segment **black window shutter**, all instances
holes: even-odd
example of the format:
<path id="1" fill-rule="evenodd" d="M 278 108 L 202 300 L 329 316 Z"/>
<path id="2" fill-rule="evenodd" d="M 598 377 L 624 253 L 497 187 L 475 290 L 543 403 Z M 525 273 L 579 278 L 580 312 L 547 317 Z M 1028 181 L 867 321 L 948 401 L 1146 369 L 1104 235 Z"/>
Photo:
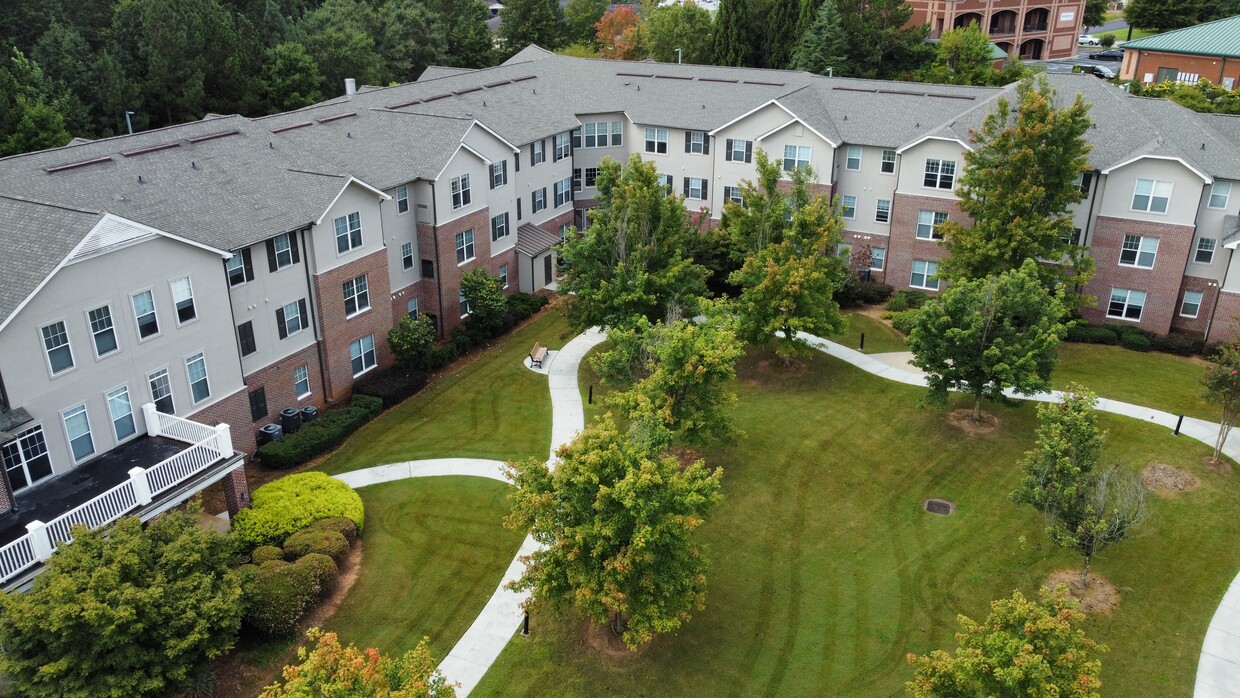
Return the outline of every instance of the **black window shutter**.
<path id="1" fill-rule="evenodd" d="M 265 387 L 260 387 L 249 394 L 249 399 L 252 421 L 256 422 L 261 419 L 267 416 L 268 410 L 265 394 Z"/>
<path id="2" fill-rule="evenodd" d="M 685 152 L 687 153 L 691 152 L 691 137 L 692 131 L 685 131 Z"/>
<path id="3" fill-rule="evenodd" d="M 291 255 L 293 264 L 298 264 L 300 261 L 298 237 L 297 233 L 289 233 L 289 238 L 291 251 Z"/>
<path id="4" fill-rule="evenodd" d="M 299 299 L 298 304 L 301 327 L 304 329 L 309 327 L 307 307 L 306 301 L 303 299 Z"/>
<path id="5" fill-rule="evenodd" d="M 435 275 L 434 270 L 434 262 L 429 259 L 421 259 L 421 271 L 423 277 L 429 279 L 434 278 Z"/>
<path id="6" fill-rule="evenodd" d="M 522 217 L 522 200 L 518 197 L 516 200 L 516 206 L 517 220 L 520 221 Z"/>
<path id="7" fill-rule="evenodd" d="M 688 198 L 690 191 L 690 178 L 686 177 L 684 180 L 684 195 Z"/>
<path id="8" fill-rule="evenodd" d="M 707 200 L 709 199 L 708 192 L 708 179 L 702 179 L 702 199 Z"/>
<path id="9" fill-rule="evenodd" d="M 496 187 L 496 172 L 493 163 L 489 169 L 489 188 L 493 191 Z"/>
<path id="10" fill-rule="evenodd" d="M 733 139 L 726 139 L 725 156 L 725 161 L 732 161 L 733 143 Z"/>
<path id="11" fill-rule="evenodd" d="M 244 277 L 247 282 L 252 281 L 256 278 L 255 277 L 252 260 L 252 256 L 250 248 L 244 248 L 241 253 L 243 260 Z"/>
<path id="12" fill-rule="evenodd" d="M 518 172 L 520 171 L 520 151 L 514 154 L 515 171 Z"/>
<path id="13" fill-rule="evenodd" d="M 752 141 L 747 141 L 745 148 L 745 163 L 752 163 Z"/>
<path id="14" fill-rule="evenodd" d="M 547 140 L 549 139 L 543 139 L 542 142 L 543 157 L 543 161 L 545 161 L 545 153 L 547 149 Z"/>
<path id="15" fill-rule="evenodd" d="M 507 163 L 505 159 L 502 163 L 503 182 L 506 184 L 508 180 Z"/>
<path id="16" fill-rule="evenodd" d="M 278 328 L 279 338 L 284 339 L 288 337 L 285 314 L 283 307 L 276 309 L 276 316 Z"/>
<path id="17" fill-rule="evenodd" d="M 277 271 L 278 267 L 277 265 L 274 239 L 268 239 L 266 242 L 266 247 L 269 266 L 269 272 L 273 273 Z"/>
<path id="18" fill-rule="evenodd" d="M 703 133 L 703 154 L 710 154 L 710 140 L 708 134 Z"/>

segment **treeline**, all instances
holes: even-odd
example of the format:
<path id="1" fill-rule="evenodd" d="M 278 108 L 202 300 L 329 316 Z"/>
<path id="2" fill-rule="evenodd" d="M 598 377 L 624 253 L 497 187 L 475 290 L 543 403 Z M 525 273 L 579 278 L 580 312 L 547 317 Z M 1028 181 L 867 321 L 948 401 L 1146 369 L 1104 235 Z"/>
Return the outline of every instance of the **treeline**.
<path id="1" fill-rule="evenodd" d="M 135 131 L 201 118 L 206 113 L 263 114 L 297 108 L 343 92 L 343 78 L 355 77 L 361 85 L 411 81 L 430 63 L 482 68 L 495 62 L 486 5 L 479 0 L 97 0 L 17 0 L 0 17 L 0 155 L 63 144 L 70 136 L 99 137 L 126 132 L 125 112 L 130 112 Z"/>

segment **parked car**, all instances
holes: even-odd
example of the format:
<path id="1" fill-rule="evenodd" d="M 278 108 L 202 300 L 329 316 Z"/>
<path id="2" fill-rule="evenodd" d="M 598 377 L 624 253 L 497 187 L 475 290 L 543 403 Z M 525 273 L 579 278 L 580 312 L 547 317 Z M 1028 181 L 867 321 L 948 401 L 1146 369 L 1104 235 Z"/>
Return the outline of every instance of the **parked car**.
<path id="1" fill-rule="evenodd" d="M 1116 78 L 1116 73 L 1111 68 L 1104 66 L 1092 66 L 1089 72 L 1093 75 L 1102 79 L 1110 80 Z"/>
<path id="2" fill-rule="evenodd" d="M 1094 53 L 1089 57 L 1095 60 L 1108 61 L 1121 61 L 1124 55 L 1122 50 L 1112 49 L 1100 51 Z"/>
<path id="3" fill-rule="evenodd" d="M 1101 45 L 1100 39 L 1090 34 L 1083 34 L 1078 37 L 1078 45 L 1087 46 L 1097 46 Z"/>

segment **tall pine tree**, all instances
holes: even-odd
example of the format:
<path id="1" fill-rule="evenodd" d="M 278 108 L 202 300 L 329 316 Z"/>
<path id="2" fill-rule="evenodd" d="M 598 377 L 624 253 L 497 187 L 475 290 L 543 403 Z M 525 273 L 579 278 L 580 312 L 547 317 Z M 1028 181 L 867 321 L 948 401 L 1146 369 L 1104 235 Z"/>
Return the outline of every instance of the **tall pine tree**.
<path id="1" fill-rule="evenodd" d="M 763 58 L 763 67 L 775 69 L 784 69 L 790 66 L 797 43 L 797 32 L 800 18 L 801 0 L 776 0 L 765 22 L 765 36 Z"/>
<path id="2" fill-rule="evenodd" d="M 500 37 L 503 51 L 508 55 L 512 55 L 529 45 L 534 44 L 548 50 L 553 50 L 562 46 L 564 35 L 564 16 L 558 0 L 510 0 L 501 13 Z"/>
<path id="3" fill-rule="evenodd" d="M 754 11 L 750 0 L 722 0 L 716 18 L 712 52 L 714 64 L 726 66 L 751 67 L 755 66 L 756 53 L 754 47 L 759 35 L 754 22 Z"/>
<path id="4" fill-rule="evenodd" d="M 849 76 L 871 78 L 891 78 L 900 76 L 925 64 L 934 50 L 923 44 L 929 30 L 928 24 L 908 26 L 914 11 L 901 0 L 837 0 L 841 30 L 846 43 L 846 64 L 842 73 Z"/>
<path id="5" fill-rule="evenodd" d="M 817 17 L 802 39 L 793 57 L 792 68 L 825 75 L 830 68 L 837 75 L 845 63 L 846 44 L 840 24 L 840 20 L 835 0 L 823 0 L 817 11 Z"/>

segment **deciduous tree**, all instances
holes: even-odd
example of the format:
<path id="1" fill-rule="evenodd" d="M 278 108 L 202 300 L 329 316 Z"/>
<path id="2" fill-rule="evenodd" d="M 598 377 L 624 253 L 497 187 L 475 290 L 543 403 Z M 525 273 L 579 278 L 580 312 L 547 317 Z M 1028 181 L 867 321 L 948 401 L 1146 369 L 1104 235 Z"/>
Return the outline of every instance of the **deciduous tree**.
<path id="1" fill-rule="evenodd" d="M 262 78 L 267 104 L 275 111 L 298 109 L 323 100 L 320 88 L 323 84 L 323 78 L 317 63 L 300 42 L 284 42 L 267 50 L 262 74 Z"/>
<path id="2" fill-rule="evenodd" d="M 1106 20 L 1106 13 L 1108 9 L 1108 0 L 1086 0 L 1081 19 L 1081 27 L 1083 31 L 1091 27 L 1097 27 L 1103 25 Z"/>
<path id="3" fill-rule="evenodd" d="M 684 256 L 688 236 L 697 235 L 679 198 L 668 194 L 653 164 L 633 155 L 625 167 L 607 158 L 600 163 L 597 181 L 599 206 L 592 211 L 591 225 L 579 234 L 570 234 L 561 247 L 561 258 L 566 262 L 560 288 L 571 295 L 568 310 L 569 323 L 578 328 L 600 325 L 609 327 L 628 326 L 639 317 L 670 322 L 694 314 L 697 301 L 705 295 L 706 269 Z"/>
<path id="4" fill-rule="evenodd" d="M 1026 81 L 1018 87 L 1016 105 L 1001 96 L 979 130 L 971 136 L 973 148 L 964 154 L 965 168 L 956 191 L 960 198 L 960 208 L 974 220 L 971 227 L 950 219 L 938 228 L 951 255 L 941 264 L 941 275 L 952 280 L 978 279 L 1021 267 L 1027 259 L 1040 260 L 1035 272 L 1049 290 L 1063 284 L 1069 292 L 1092 276 L 1093 261 L 1083 246 L 1073 245 L 1074 226 L 1070 207 L 1083 199 L 1078 179 L 1087 168 L 1090 148 L 1084 137 L 1091 124 L 1085 102 L 1078 94 L 1070 105 L 1061 105 L 1052 87 L 1043 79 Z M 1070 306 L 1078 305 L 1084 300 L 1071 294 L 1066 298 Z"/>
<path id="5" fill-rule="evenodd" d="M 498 277 L 491 276 L 484 268 L 477 268 L 461 276 L 460 284 L 461 292 L 466 300 L 469 313 L 470 322 L 491 334 L 497 332 L 503 324 L 507 310 L 507 300 Z"/>
<path id="6" fill-rule="evenodd" d="M 625 60 L 640 60 L 646 56 L 646 33 L 644 23 L 633 7 L 627 6 L 619 6 L 607 11 L 596 25 L 596 40 L 601 58 Z"/>
<path id="7" fill-rule="evenodd" d="M 531 603 L 558 609 L 571 604 L 596 623 L 609 623 L 631 649 L 648 642 L 655 633 L 674 631 L 690 619 L 691 610 L 704 608 L 706 563 L 694 533 L 718 501 L 722 470 L 708 470 L 700 460 L 684 467 L 675 457 L 656 454 L 620 435 L 609 413 L 557 452 L 558 464 L 553 472 L 538 459 L 509 464 L 507 471 L 515 486 L 509 495 L 513 508 L 505 524 L 516 529 L 529 529 L 541 548 L 526 558 L 527 566 L 512 588 L 532 591 Z"/>
<path id="8" fill-rule="evenodd" d="M 282 672 L 283 683 L 278 681 L 264 689 L 260 698 L 305 698 L 311 696 L 338 698 L 454 698 L 455 690 L 437 670 L 428 646 L 429 638 L 423 638 L 416 647 L 397 659 L 383 656 L 376 648 L 361 650 L 352 644 L 342 647 L 336 634 L 311 627 L 306 636 L 317 644 L 312 651 L 300 646 L 298 650 L 299 664 L 285 666 Z"/>
<path id="9" fill-rule="evenodd" d="M 402 367 L 425 371 L 432 369 L 435 345 L 435 329 L 428 316 L 420 315 L 416 318 L 404 317 L 388 331 L 388 343 L 397 362 Z"/>
<path id="10" fill-rule="evenodd" d="M 487 3 L 478 1 L 444 0 L 431 0 L 429 6 L 438 15 L 439 34 L 446 38 L 442 49 L 442 60 L 446 65 L 470 68 L 485 68 L 494 64 L 493 34 L 486 22 L 489 17 Z"/>
<path id="11" fill-rule="evenodd" d="M 919 78 L 926 81 L 962 85 L 988 85 L 994 83 L 997 73 L 994 69 L 990 38 L 980 29 L 976 22 L 972 22 L 966 27 L 950 30 L 943 33 L 937 45 L 934 65 L 922 73 Z"/>
<path id="12" fill-rule="evenodd" d="M 125 517 L 106 530 L 91 531 L 79 526 L 73 532 L 73 545 L 60 547 L 29 593 L 0 595 L 0 666 L 22 696 L 66 698 L 104 696 L 163 696 L 189 685 L 206 667 L 208 660 L 232 648 L 241 622 L 240 584 L 228 566 L 233 552 L 225 537 L 200 527 L 190 515 L 169 512 L 144 528 L 138 517 Z"/>
<path id="13" fill-rule="evenodd" d="M 1219 463 L 1223 447 L 1240 414 L 1240 343 L 1232 342 L 1221 346 L 1202 378 L 1204 389 L 1203 397 L 1220 408 L 1219 430 L 1215 441 L 1212 462 Z"/>
<path id="14" fill-rule="evenodd" d="M 1024 396 L 1049 389 L 1051 373 L 1058 360 L 1057 349 L 1067 329 L 1062 320 L 1066 313 L 1061 293 L 1051 294 L 1039 283 L 1034 260 L 1027 260 L 1021 268 L 979 279 L 956 282 L 922 308 L 909 337 L 909 348 L 914 354 L 912 364 L 925 371 L 929 390 L 926 402 L 946 405 L 949 390 L 958 390 L 974 397 L 973 420 L 980 419 L 982 397 L 1005 401 L 1004 391 L 1010 389 Z"/>
<path id="15" fill-rule="evenodd" d="M 652 10 L 647 21 L 651 57 L 655 60 L 665 62 L 675 62 L 679 59 L 685 63 L 707 64 L 711 63 L 714 26 L 711 13 L 689 0 L 681 4 L 659 6 Z M 682 50 L 679 57 L 676 52 L 678 48 Z"/>
<path id="16" fill-rule="evenodd" d="M 65 118 L 50 94 L 51 86 L 37 64 L 15 49 L 0 43 L 0 156 L 4 156 L 64 145 L 72 138 L 65 128 Z"/>
<path id="17" fill-rule="evenodd" d="M 1124 6 L 1123 13 L 1125 20 L 1134 27 L 1153 30 L 1160 33 L 1197 24 L 1207 5 L 1201 0 L 1130 0 Z"/>
<path id="18" fill-rule="evenodd" d="M 610 0 L 569 0 L 564 9 L 566 39 L 571 42 L 594 43 L 597 33 L 596 25 L 603 17 L 610 4 Z"/>
<path id="19" fill-rule="evenodd" d="M 503 50 L 508 56 L 532 44 L 548 50 L 555 50 L 563 44 L 565 35 L 564 14 L 558 0 L 509 0 L 501 13 L 501 21 L 499 35 Z"/>
<path id="20" fill-rule="evenodd" d="M 992 601 L 990 613 L 984 622 L 978 623 L 963 615 L 957 617 L 962 630 L 956 634 L 958 646 L 953 655 L 939 649 L 925 656 L 907 655 L 916 668 L 916 678 L 906 686 L 914 698 L 941 698 L 945 696 L 964 696 L 1094 698 L 1099 696 L 1101 663 L 1099 658 L 1108 648 L 1089 639 L 1079 627 L 1084 618 L 1061 587 L 1054 591 L 1041 589 L 1037 600 L 1027 599 L 1017 590 L 1010 599 Z"/>

